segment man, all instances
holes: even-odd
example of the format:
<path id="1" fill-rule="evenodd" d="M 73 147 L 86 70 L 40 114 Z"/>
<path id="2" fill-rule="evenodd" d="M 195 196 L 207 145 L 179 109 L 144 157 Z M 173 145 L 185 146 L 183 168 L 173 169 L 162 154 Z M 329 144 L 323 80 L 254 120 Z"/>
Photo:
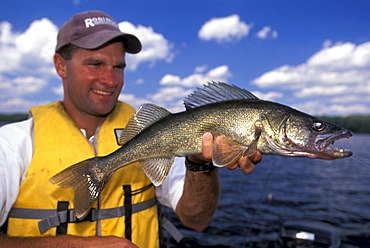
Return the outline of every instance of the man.
<path id="1" fill-rule="evenodd" d="M 73 213 L 73 190 L 52 185 L 48 180 L 53 175 L 72 164 L 91 157 L 107 155 L 118 148 L 114 129 L 123 128 L 134 111 L 131 106 L 117 100 L 124 83 L 125 53 L 138 53 L 141 49 L 141 43 L 135 36 L 121 32 L 117 24 L 111 17 L 100 11 L 89 11 L 77 14 L 64 24 L 59 31 L 54 62 L 57 74 L 62 78 L 64 93 L 64 100 L 32 108 L 30 112 L 32 116 L 29 120 L 5 126 L 0 129 L 0 225 L 6 224 L 3 228 L 8 235 L 0 237 L 0 242 L 4 245 L 28 247 L 54 247 L 65 246 L 92 247 L 96 246 L 113 247 L 159 247 L 159 229 L 156 200 L 174 209 L 183 223 L 190 228 L 201 231 L 209 224 L 217 206 L 220 189 L 217 169 L 211 167 L 206 170 L 202 169 L 212 157 L 213 136 L 206 132 L 203 139 L 202 154 L 189 156 L 185 163 L 183 158 L 177 159 L 169 176 L 161 186 L 155 189 L 136 162 L 115 172 L 100 195 L 89 216 L 83 220 L 77 220 Z M 252 172 L 255 164 L 263 158 L 258 151 L 250 158 L 242 158 L 236 163 L 226 166 L 231 170 L 239 166 L 245 174 Z M 183 169 L 190 164 L 196 169 L 189 170 Z"/>

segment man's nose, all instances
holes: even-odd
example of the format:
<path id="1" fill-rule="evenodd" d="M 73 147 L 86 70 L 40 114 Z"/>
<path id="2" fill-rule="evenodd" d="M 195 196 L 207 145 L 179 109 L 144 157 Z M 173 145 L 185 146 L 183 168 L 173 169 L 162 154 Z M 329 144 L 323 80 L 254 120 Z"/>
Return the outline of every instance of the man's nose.
<path id="1" fill-rule="evenodd" d="M 114 69 L 112 67 L 108 67 L 103 70 L 100 75 L 100 82 L 108 85 L 113 87 L 117 85 L 117 81 L 116 77 L 114 73 Z"/>

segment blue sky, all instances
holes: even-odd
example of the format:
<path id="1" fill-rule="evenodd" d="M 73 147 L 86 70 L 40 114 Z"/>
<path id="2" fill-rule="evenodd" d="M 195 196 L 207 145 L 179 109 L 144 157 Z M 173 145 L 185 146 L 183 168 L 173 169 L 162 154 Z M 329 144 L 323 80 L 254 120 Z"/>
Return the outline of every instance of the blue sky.
<path id="1" fill-rule="evenodd" d="M 333 1 L 303 0 L 235 0 L 169 1 L 153 0 L 149 1 L 131 0 L 69 0 L 39 1 L 1 0 L 0 17 L 0 113 L 27 112 L 32 106 L 58 100 L 63 98 L 61 83 L 54 70 L 52 60 L 58 28 L 75 13 L 90 10 L 101 10 L 113 17 L 124 31 L 137 35 L 144 45 L 141 53 L 127 56 L 128 66 L 125 75 L 125 85 L 120 98 L 136 107 L 145 102 L 153 102 L 174 112 L 183 111 L 182 101 L 190 93 L 210 80 L 223 81 L 249 90 L 262 99 L 283 103 L 313 115 L 323 115 L 342 116 L 354 114 L 370 114 L 370 0 L 337 0 Z"/>

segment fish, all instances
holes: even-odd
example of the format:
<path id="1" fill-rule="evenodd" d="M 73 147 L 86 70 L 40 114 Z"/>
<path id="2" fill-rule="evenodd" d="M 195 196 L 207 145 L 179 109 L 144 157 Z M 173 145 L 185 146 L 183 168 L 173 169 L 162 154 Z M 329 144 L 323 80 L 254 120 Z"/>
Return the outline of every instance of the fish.
<path id="1" fill-rule="evenodd" d="M 202 140 L 204 132 L 211 132 L 214 139 L 212 163 L 218 167 L 223 167 L 236 161 L 243 156 L 251 156 L 258 150 L 263 154 L 277 155 L 295 157 L 305 157 L 328 160 L 348 157 L 353 154 L 349 149 L 337 148 L 332 145 L 336 140 L 351 137 L 352 132 L 335 124 L 314 117 L 285 105 L 260 99 L 247 90 L 221 82 L 210 82 L 198 89 L 184 99 L 185 111 L 177 113 L 172 113 L 162 107 L 149 103 L 142 104 L 131 118 L 122 132 L 119 141 L 122 146 L 112 153 L 106 156 L 90 158 L 69 167 L 50 178 L 50 182 L 60 186 L 74 189 L 75 214 L 78 219 L 85 217 L 96 199 L 115 171 L 137 161 L 147 176 L 155 186 L 159 186 L 165 180 L 176 157 L 180 157 L 202 153 Z"/>

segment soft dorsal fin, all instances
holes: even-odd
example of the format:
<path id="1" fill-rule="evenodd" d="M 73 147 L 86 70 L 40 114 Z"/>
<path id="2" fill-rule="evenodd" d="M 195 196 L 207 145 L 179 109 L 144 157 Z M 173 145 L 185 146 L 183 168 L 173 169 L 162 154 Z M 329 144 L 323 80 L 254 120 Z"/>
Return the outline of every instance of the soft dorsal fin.
<path id="1" fill-rule="evenodd" d="M 120 136 L 119 143 L 121 145 L 125 144 L 143 130 L 152 124 L 158 121 L 171 114 L 168 110 L 153 104 L 148 103 L 141 105 L 134 115 L 131 117 L 126 126 L 122 131 Z"/>
<path id="2" fill-rule="evenodd" d="M 258 100 L 258 98 L 250 92 L 244 89 L 242 89 L 234 85 L 230 85 L 222 82 L 212 82 L 204 86 L 204 88 L 199 88 L 194 92 L 187 97 L 184 101 L 185 108 L 188 109 L 194 108 L 208 104 L 226 101 L 235 100 L 240 100 L 244 99 L 249 100 Z"/>

